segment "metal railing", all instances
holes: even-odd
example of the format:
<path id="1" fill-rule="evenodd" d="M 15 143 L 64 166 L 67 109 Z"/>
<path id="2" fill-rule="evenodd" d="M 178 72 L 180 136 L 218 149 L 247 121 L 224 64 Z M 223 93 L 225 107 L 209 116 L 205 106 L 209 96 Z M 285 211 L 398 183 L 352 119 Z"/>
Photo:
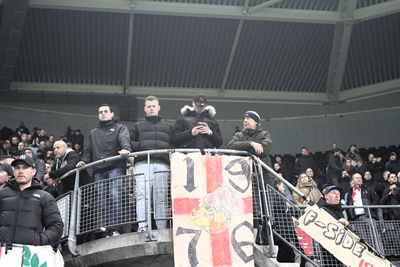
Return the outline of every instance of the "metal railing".
<path id="1" fill-rule="evenodd" d="M 65 226 L 63 238 L 68 236 L 68 248 L 74 256 L 79 254 L 76 244 L 77 235 L 91 232 L 99 229 L 116 225 L 127 225 L 146 221 L 148 225 L 148 231 L 147 236 L 149 240 L 156 240 L 157 236 L 152 231 L 152 214 L 155 220 L 172 220 L 172 203 L 170 195 L 170 178 L 167 184 L 161 187 L 167 197 L 167 215 L 159 217 L 154 212 L 156 204 L 151 202 L 154 188 L 151 188 L 151 177 L 145 177 L 145 219 L 138 220 L 136 212 L 136 178 L 143 175 L 143 173 L 130 174 L 123 176 L 108 179 L 79 187 L 79 175 L 82 170 L 110 161 L 121 159 L 120 155 L 94 162 L 73 170 L 63 175 L 61 180 L 72 174 L 76 175 L 74 191 L 66 194 L 58 198 L 58 203 Z M 263 170 L 267 171 L 268 175 L 283 182 L 290 190 L 295 192 L 308 202 L 311 201 L 291 184 L 276 173 L 258 158 L 251 155 L 246 152 L 240 151 L 217 149 L 208 149 L 203 152 L 219 154 L 250 156 L 253 158 L 253 213 L 254 219 L 259 221 L 260 225 L 267 228 L 267 232 L 271 233 L 291 247 L 300 255 L 316 266 L 342 266 L 335 258 L 328 253 L 315 241 L 309 238 L 305 233 L 298 230 L 293 223 L 292 218 L 299 217 L 302 213 L 301 207 L 296 206 L 273 188 L 264 184 Z M 376 222 L 372 218 L 368 221 L 350 222 L 353 226 L 353 232 L 383 255 L 400 255 L 400 221 L 390 221 Z M 148 165 L 152 155 L 158 155 L 162 153 L 179 152 L 185 153 L 200 152 L 200 149 L 174 149 L 172 150 L 154 150 L 131 153 L 128 157 L 146 156 Z M 118 199 L 113 199 L 107 193 L 115 183 L 121 190 Z M 273 235 L 269 235 L 267 242 L 269 246 L 271 256 L 274 243 Z M 116 211 L 112 208 L 116 202 L 120 204 L 120 210 Z M 368 211 L 378 206 L 364 206 Z M 379 206 L 381 208 L 390 208 L 390 206 Z M 169 171 L 164 173 L 169 176 Z"/>

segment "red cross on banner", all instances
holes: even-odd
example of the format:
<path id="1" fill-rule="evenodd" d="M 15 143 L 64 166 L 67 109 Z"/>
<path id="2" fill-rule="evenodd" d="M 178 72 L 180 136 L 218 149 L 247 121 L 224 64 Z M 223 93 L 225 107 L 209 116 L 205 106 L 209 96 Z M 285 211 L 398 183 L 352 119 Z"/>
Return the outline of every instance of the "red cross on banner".
<path id="1" fill-rule="evenodd" d="M 209 154 L 203 155 L 197 153 L 183 154 L 174 152 L 171 156 L 171 191 L 173 203 L 174 249 L 175 266 L 254 266 L 253 253 L 253 247 L 254 237 L 252 229 L 253 216 L 251 176 L 251 159 L 247 157 L 213 155 Z"/>

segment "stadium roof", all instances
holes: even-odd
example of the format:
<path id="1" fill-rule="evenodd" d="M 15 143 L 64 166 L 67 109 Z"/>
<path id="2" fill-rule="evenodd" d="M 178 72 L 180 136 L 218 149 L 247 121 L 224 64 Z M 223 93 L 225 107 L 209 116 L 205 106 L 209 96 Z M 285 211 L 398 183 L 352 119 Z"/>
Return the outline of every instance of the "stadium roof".
<path id="1" fill-rule="evenodd" d="M 1 33 L 8 41 L 1 51 L 1 78 L 9 81 L 2 84 L 3 90 L 32 90 L 48 92 L 71 92 L 143 96 L 152 94 L 171 99 L 191 96 L 200 91 L 213 98 L 232 102 L 249 100 L 256 101 L 265 99 L 292 102 L 333 104 L 400 91 L 400 0 L 186 0 L 176 1 L 82 0 L 4 0 L 1 6 Z M 15 21 L 22 23 L 12 23 L 11 29 L 6 26 Z"/>

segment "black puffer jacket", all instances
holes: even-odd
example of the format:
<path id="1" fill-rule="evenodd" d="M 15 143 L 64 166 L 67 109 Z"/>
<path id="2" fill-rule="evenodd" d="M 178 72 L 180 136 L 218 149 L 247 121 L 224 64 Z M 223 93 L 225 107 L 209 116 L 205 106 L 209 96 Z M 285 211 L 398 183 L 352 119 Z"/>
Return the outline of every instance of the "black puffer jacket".
<path id="1" fill-rule="evenodd" d="M 82 161 L 88 163 L 107 158 L 113 156 L 117 156 L 119 151 L 122 149 L 127 149 L 125 150 L 131 151 L 130 138 L 129 131 L 126 125 L 117 123 L 117 120 L 111 120 L 109 121 L 100 121 L 98 128 L 95 128 L 90 131 L 89 141 L 87 146 L 82 157 Z M 101 171 L 108 171 L 117 168 L 126 168 L 125 158 L 120 160 L 114 161 L 109 162 L 93 167 L 94 172 Z"/>
<path id="2" fill-rule="evenodd" d="M 0 190 L 0 242 L 5 243 L 11 243 L 31 245 L 50 245 L 55 243 L 60 240 L 63 230 L 63 224 L 57 204 L 54 198 L 48 193 L 42 190 L 40 183 L 36 178 L 32 182 L 32 186 L 20 192 L 19 186 L 13 178 L 8 182 L 6 187 Z"/>
<path id="3" fill-rule="evenodd" d="M 216 112 L 214 108 L 210 105 L 206 107 L 204 112 L 200 114 L 196 113 L 193 107 L 186 105 L 181 110 L 182 115 L 177 120 L 174 127 L 172 136 L 173 142 L 177 147 L 182 148 L 198 148 L 202 149 L 207 148 L 217 148 L 221 146 L 223 142 L 222 135 L 217 122 L 213 117 L 215 116 Z M 211 135 L 200 134 L 196 136 L 192 136 L 191 132 L 194 127 L 198 126 L 198 122 L 203 122 L 207 123 L 213 134 Z"/>
<path id="4" fill-rule="evenodd" d="M 146 117 L 146 120 L 135 123 L 131 129 L 130 128 L 131 145 L 134 152 L 141 151 L 157 149 L 167 149 L 172 147 L 171 142 L 172 125 L 166 122 L 160 117 L 152 116 L 154 117 Z M 160 159 L 167 163 L 169 162 L 168 154 L 162 154 L 158 155 L 153 155 L 150 157 Z M 146 156 L 135 158 L 136 162 L 146 159 Z"/>

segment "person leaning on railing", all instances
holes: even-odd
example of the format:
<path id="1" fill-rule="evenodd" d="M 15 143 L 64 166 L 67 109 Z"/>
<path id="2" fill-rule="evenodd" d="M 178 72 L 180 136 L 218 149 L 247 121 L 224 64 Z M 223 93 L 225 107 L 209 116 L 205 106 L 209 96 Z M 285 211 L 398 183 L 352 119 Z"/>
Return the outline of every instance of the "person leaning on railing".
<path id="1" fill-rule="evenodd" d="M 98 109 L 99 127 L 92 129 L 89 136 L 89 142 L 85 150 L 80 162 L 77 163 L 76 167 L 82 167 L 87 163 L 104 159 L 118 155 L 125 156 L 129 154 L 131 150 L 129 131 L 126 125 L 118 123 L 111 108 L 108 104 L 101 104 Z M 120 201 L 122 193 L 122 186 L 120 180 L 111 180 L 107 190 L 105 186 L 99 186 L 98 194 L 100 197 L 102 208 L 107 209 L 111 213 L 109 218 L 105 215 L 106 223 L 113 226 L 106 229 L 106 236 L 119 235 L 120 231 L 120 226 L 116 226 L 120 223 L 122 207 Z M 107 162 L 93 167 L 95 182 L 102 181 L 115 177 L 126 175 L 126 159 Z M 106 207 L 106 195 L 111 196 L 112 202 L 110 206 Z"/>
<path id="2" fill-rule="evenodd" d="M 145 202 L 146 195 L 145 176 L 150 182 L 150 187 L 153 187 L 154 195 L 153 203 L 155 207 L 154 216 L 157 229 L 166 229 L 168 220 L 160 218 L 166 218 L 167 214 L 167 204 L 169 172 L 169 158 L 167 153 L 151 155 L 149 165 L 146 156 L 135 157 L 135 166 L 134 170 L 136 183 L 136 204 L 137 220 L 139 223 L 138 232 L 148 231 L 148 224 L 145 220 L 145 215 L 146 211 Z M 146 115 L 145 121 L 136 122 L 130 130 L 131 146 L 134 151 L 142 151 L 156 149 L 167 149 L 172 147 L 171 135 L 172 125 L 164 121 L 159 115 L 160 107 L 158 98 L 154 96 L 148 96 L 145 100 L 144 110 Z"/>

